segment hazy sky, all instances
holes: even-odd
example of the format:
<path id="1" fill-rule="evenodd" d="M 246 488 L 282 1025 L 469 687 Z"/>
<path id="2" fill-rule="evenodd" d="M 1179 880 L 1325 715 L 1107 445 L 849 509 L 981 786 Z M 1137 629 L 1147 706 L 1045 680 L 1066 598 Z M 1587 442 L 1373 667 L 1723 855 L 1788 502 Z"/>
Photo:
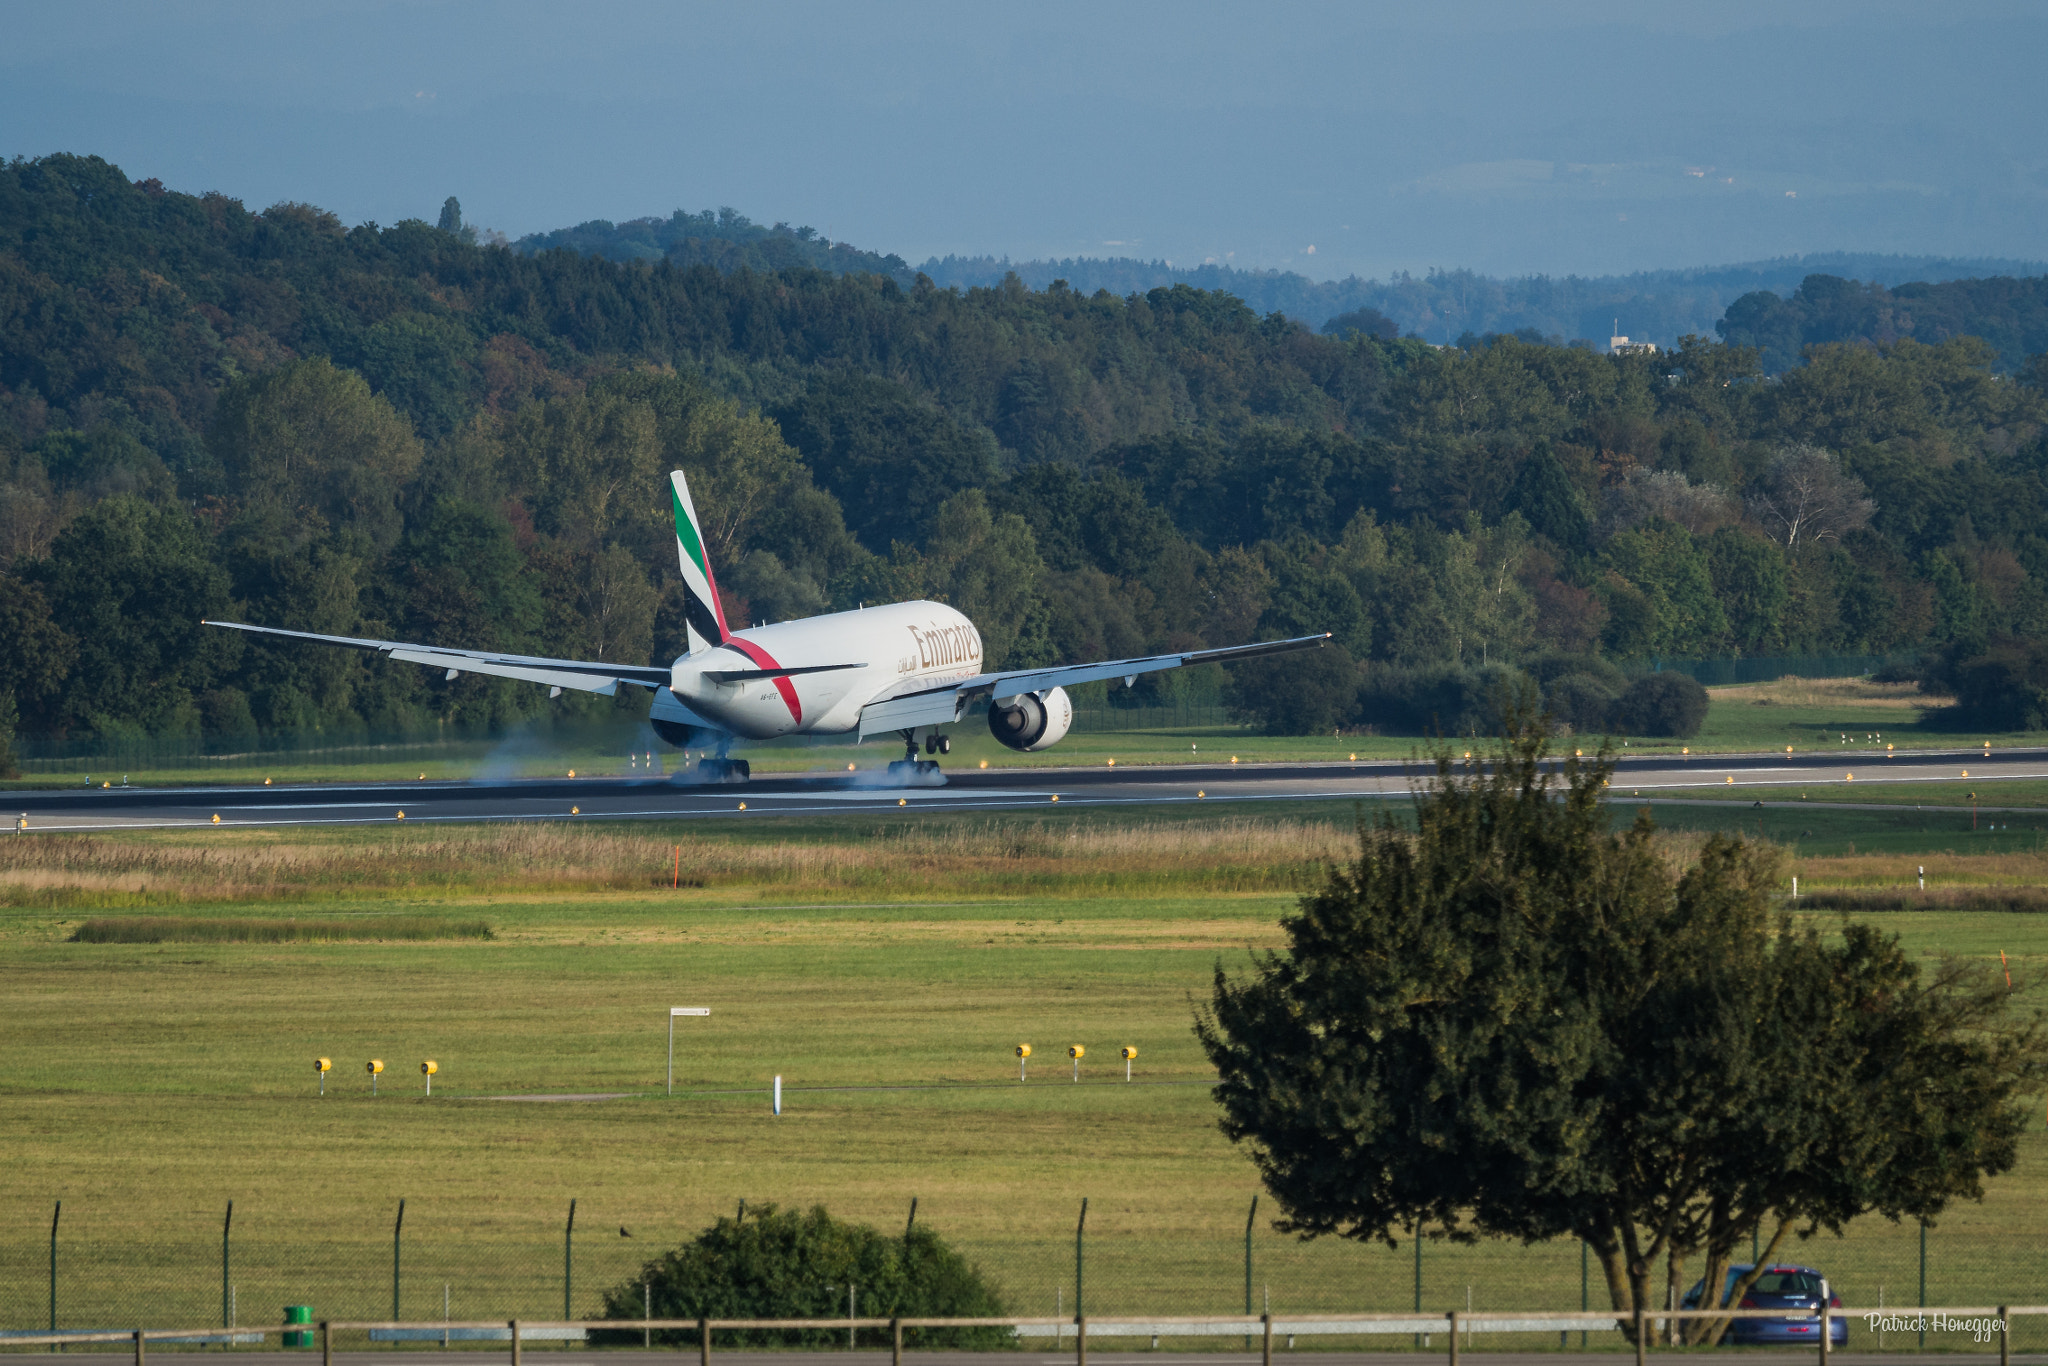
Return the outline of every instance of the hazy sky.
<path id="1" fill-rule="evenodd" d="M 182 191 L 220 190 L 258 208 L 285 198 L 321 204 L 351 221 L 432 217 L 456 193 L 470 222 L 517 234 L 570 224 L 724 205 L 918 261 L 930 254 L 1129 255 L 1299 269 L 1318 277 L 1462 266 L 1498 273 L 1602 273 L 1831 249 L 2048 258 L 2047 4 L 1985 0 L 1737 3 L 1239 4 L 585 3 L 0 3 L 0 152 L 92 152 Z"/>

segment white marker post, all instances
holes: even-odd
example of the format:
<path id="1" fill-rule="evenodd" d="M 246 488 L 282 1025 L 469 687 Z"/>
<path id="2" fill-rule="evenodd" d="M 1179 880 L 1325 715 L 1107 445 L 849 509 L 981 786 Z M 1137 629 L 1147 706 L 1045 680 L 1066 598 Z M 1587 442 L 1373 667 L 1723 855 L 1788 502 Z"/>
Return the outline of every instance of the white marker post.
<path id="1" fill-rule="evenodd" d="M 782 1078 L 777 1074 L 773 1080 L 773 1115 L 780 1116 L 782 1109 Z"/>
<path id="2" fill-rule="evenodd" d="M 673 1087 L 674 1019 L 678 1016 L 707 1016 L 712 1012 L 707 1008 L 694 1008 L 672 1007 L 669 1013 L 667 1080 L 667 1094 L 673 1096 Z"/>

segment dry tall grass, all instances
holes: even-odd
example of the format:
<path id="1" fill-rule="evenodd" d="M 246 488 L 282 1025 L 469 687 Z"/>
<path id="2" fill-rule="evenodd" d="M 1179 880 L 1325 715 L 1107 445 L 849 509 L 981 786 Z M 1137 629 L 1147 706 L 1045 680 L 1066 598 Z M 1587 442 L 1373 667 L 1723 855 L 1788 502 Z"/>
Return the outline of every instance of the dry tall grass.
<path id="1" fill-rule="evenodd" d="M 1929 709 L 1953 704 L 1953 698 L 1927 696 L 1913 683 L 1882 683 L 1866 678 L 1809 679 L 1789 676 L 1766 683 L 1709 688 L 1713 700 L 1767 706 L 1841 706 L 1881 710 Z"/>
<path id="2" fill-rule="evenodd" d="M 1199 823 L 1141 823 L 1114 828 L 1058 826 L 1027 820 L 992 820 L 976 824 L 894 827 L 864 839 L 760 841 L 694 834 L 682 845 L 678 875 L 674 842 L 571 825 L 484 826 L 328 843 L 267 836 L 118 838 L 72 836 L 0 843 L 0 906 L 112 908 L 205 902 L 298 901 L 394 894 L 581 892 L 683 886 L 766 885 L 801 890 L 888 888 L 899 895 L 929 891 L 1157 888 L 1265 890 L 1303 885 L 1328 859 L 1344 857 L 1354 847 L 1351 829 L 1335 823 L 1233 820 Z"/>

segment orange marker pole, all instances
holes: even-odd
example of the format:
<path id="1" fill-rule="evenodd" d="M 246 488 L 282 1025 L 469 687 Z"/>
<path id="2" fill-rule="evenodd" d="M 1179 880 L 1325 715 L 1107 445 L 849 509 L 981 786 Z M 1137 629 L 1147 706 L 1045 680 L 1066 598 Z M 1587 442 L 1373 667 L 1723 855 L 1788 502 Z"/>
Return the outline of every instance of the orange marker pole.
<path id="1" fill-rule="evenodd" d="M 2006 983 L 2010 992 L 2012 987 L 2012 983 L 2008 960 L 2005 952 L 2001 950 L 2000 955 L 2002 968 L 2004 969 Z"/>

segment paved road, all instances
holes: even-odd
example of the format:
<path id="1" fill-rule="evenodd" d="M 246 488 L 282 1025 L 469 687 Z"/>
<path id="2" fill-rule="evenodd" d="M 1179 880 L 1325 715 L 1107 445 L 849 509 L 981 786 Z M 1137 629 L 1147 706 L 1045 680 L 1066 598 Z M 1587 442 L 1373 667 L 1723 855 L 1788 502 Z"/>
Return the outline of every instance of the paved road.
<path id="1" fill-rule="evenodd" d="M 694 1345 L 667 1352 L 562 1350 L 551 1344 L 524 1343 L 521 1358 L 535 1366 L 694 1366 L 698 1358 Z M 1087 1357 L 1092 1366 L 1249 1366 L 1262 1360 L 1257 1352 L 1103 1351 L 1092 1346 Z M 509 1345 L 492 1348 L 334 1352 L 334 1360 L 353 1366 L 447 1366 L 451 1359 L 509 1360 Z M 1076 1354 L 1035 1351 L 967 1352 L 951 1351 L 905 1352 L 905 1360 L 920 1366 L 1073 1366 Z M 1467 1350 L 1460 1355 L 1482 1359 L 1489 1366 L 1609 1366 L 1632 1357 L 1618 1341 L 1615 1350 L 1595 1353 Z M 1317 1366 L 1423 1366 L 1447 1355 L 1441 1351 L 1374 1352 L 1282 1350 L 1276 1339 L 1275 1359 L 1301 1357 Z M 1956 1366 L 1958 1353 L 1893 1352 L 1835 1351 L 1829 1359 L 1833 1366 Z M 888 1351 L 770 1353 L 751 1349 L 743 1359 L 755 1363 L 784 1359 L 837 1366 L 889 1366 Z M 1744 1349 L 1719 1357 L 1742 1366 L 1813 1366 L 1818 1352 Z M 240 1366 L 303 1366 L 319 1357 L 316 1349 L 295 1351 L 237 1351 L 228 1359 Z M 66 1366 L 133 1366 L 133 1354 L 67 1352 L 61 1357 Z M 2048 1355 L 2012 1353 L 2014 1366 L 2048 1366 Z M 1957 1348 L 1995 1358 L 1996 1342 L 1973 1348 L 1963 1336 Z M 151 1359 L 175 1349 L 152 1342 L 146 1355 Z M 715 1349 L 714 1362 L 733 1360 L 734 1349 Z M 218 1349 L 186 1348 L 182 1352 L 213 1352 Z M 1652 1361 L 1665 1354 L 1653 1348 Z"/>
<path id="2" fill-rule="evenodd" d="M 26 816 L 30 831 L 370 823 L 405 821 L 740 818 L 751 815 L 1011 810 L 1059 804 L 1105 806 L 1232 801 L 1356 800 L 1405 797 L 1427 770 L 1412 763 L 1385 761 L 1329 764 L 1211 765 L 948 771 L 937 785 L 900 786 L 878 771 L 766 777 L 731 785 L 692 782 L 685 778 L 608 778 L 190 788 L 64 789 L 10 794 L 0 812 Z M 1845 749 L 1841 753 L 1625 758 L 1612 780 L 1619 799 L 1705 785 L 1750 790 L 1767 803 L 1779 789 L 1801 789 L 1830 802 L 1848 801 L 1871 786 L 1934 781 L 2048 778 L 2048 749 L 1910 751 L 1888 756 L 1883 750 Z"/>

